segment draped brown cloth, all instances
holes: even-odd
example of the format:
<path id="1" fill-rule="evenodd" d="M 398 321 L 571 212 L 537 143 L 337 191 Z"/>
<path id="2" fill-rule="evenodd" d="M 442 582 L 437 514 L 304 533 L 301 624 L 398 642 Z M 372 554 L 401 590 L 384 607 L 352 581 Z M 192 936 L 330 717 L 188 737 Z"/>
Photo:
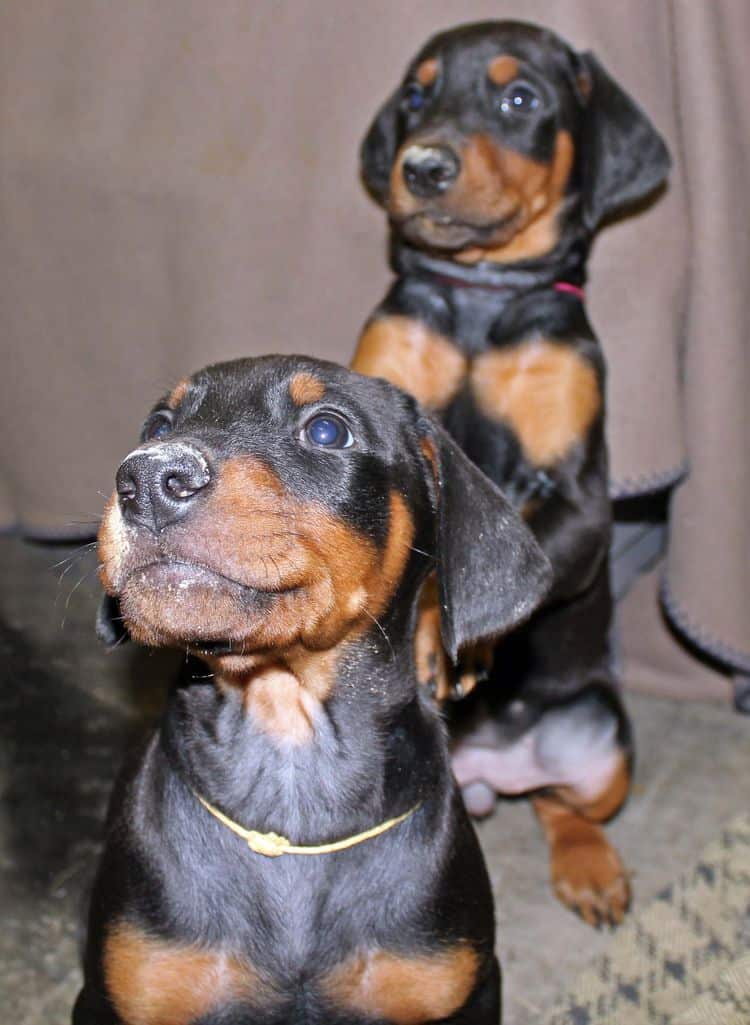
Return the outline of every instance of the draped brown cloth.
<path id="1" fill-rule="evenodd" d="M 750 4 L 745 0 L 637 0 L 612 5 L 595 0 L 461 0 L 316 0 L 131 0 L 124 4 L 96 0 L 7 0 L 0 8 L 0 311 L 4 355 L 0 384 L 0 523 L 32 537 L 71 537 L 90 532 L 119 461 L 135 444 L 139 422 L 152 400 L 186 373 L 209 361 L 270 351 L 306 352 L 348 362 L 360 326 L 388 282 L 384 216 L 368 201 L 357 179 L 357 147 L 372 114 L 426 36 L 460 21 L 513 17 L 545 22 L 581 49 L 591 49 L 647 110 L 670 144 L 676 164 L 667 193 L 643 213 L 607 228 L 596 243 L 591 266 L 590 310 L 610 364 L 608 404 L 614 495 L 647 493 L 680 480 L 671 507 L 665 598 L 673 623 L 727 667 L 750 674 L 750 474 L 747 456 L 750 369 L 745 342 L 749 332 L 750 61 Z M 662 624 L 653 580 L 642 579 L 626 601 L 622 617 L 626 677 L 634 685 L 688 694 L 729 695 L 727 678 L 688 656 Z"/>

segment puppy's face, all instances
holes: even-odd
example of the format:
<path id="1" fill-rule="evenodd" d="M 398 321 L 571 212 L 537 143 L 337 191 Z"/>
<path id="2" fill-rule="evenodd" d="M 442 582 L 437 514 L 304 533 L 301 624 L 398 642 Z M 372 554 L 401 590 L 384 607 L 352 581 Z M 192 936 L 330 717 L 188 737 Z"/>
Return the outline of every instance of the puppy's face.
<path id="1" fill-rule="evenodd" d="M 402 88 L 401 113 L 402 135 L 391 170 L 386 209 L 409 240 L 439 249 L 460 250 L 477 245 L 487 249 L 501 247 L 525 231 L 541 215 L 555 213 L 567 188 L 574 162 L 574 132 L 586 83 L 583 71 L 576 67 L 567 48 L 545 46 L 517 31 L 500 30 L 454 33 L 433 41 L 410 68 Z"/>
<path id="2" fill-rule="evenodd" d="M 608 122 L 627 137 L 635 130 L 620 100 L 636 107 L 608 77 L 589 55 L 579 55 L 550 31 L 515 22 L 499 22 L 464 26 L 433 38 L 415 58 L 398 90 L 379 113 L 362 147 L 364 181 L 386 208 L 397 231 L 413 245 L 454 255 L 470 263 L 482 258 L 524 260 L 549 252 L 558 242 L 566 199 L 594 186 L 583 181 L 581 148 L 590 148 L 594 122 Z M 666 152 L 643 154 L 658 177 L 666 173 Z M 638 130 L 653 129 L 637 110 Z M 608 151 L 613 145 L 602 127 L 602 144 Z M 598 218 L 607 211 L 601 205 L 592 216 Z M 615 103 L 610 86 L 619 92 Z M 635 159 L 625 153 L 625 163 Z"/>
<path id="3" fill-rule="evenodd" d="M 443 638 L 453 658 L 462 645 L 506 630 L 529 615 L 548 587 L 549 565 L 531 535 L 502 496 L 438 425 L 426 418 L 413 399 L 381 379 L 365 377 L 330 363 L 298 357 L 265 357 L 215 365 L 182 382 L 152 410 L 144 426 L 141 443 L 120 465 L 99 533 L 100 578 L 109 597 L 117 599 L 128 633 L 145 644 L 183 647 L 221 659 L 226 672 L 239 672 L 256 656 L 268 658 L 291 649 L 327 650 L 370 629 L 387 638 L 389 648 L 414 633 L 413 609 L 421 579 L 437 565 Z M 112 639 L 113 616 L 109 602 L 99 620 L 100 637 Z"/>
<path id="4" fill-rule="evenodd" d="M 118 598 L 129 633 L 146 644 L 180 646 L 221 655 L 283 648 L 298 642 L 310 648 L 330 648 L 357 624 L 381 616 L 401 580 L 429 500 L 414 432 L 415 408 L 393 388 L 330 365 L 302 359 L 266 358 L 212 366 L 183 382 L 152 411 L 144 426 L 141 445 L 121 463 L 99 534 L 101 578 L 107 593 Z"/>

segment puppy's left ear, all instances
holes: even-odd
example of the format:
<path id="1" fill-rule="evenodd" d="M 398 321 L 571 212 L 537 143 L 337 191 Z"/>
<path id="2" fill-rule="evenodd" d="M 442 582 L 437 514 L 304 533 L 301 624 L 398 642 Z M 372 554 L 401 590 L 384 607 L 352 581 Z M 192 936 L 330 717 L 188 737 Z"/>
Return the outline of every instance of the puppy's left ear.
<path id="1" fill-rule="evenodd" d="M 108 647 L 113 647 L 131 638 L 124 624 L 118 599 L 105 594 L 102 598 L 97 611 L 95 626 L 97 639 Z"/>
<path id="2" fill-rule="evenodd" d="M 579 55 L 578 89 L 584 106 L 584 125 L 579 156 L 582 182 L 583 216 L 586 227 L 593 232 L 607 216 L 645 197 L 665 181 L 671 166 L 671 160 L 666 144 L 649 119 L 630 96 L 616 83 L 591 52 Z"/>
<path id="3" fill-rule="evenodd" d="M 442 637 L 445 648 L 455 663 L 460 648 L 477 640 L 498 636 L 523 622 L 542 601 L 551 583 L 551 566 L 532 534 L 499 489 L 475 466 L 442 428 L 427 419 L 420 422 L 421 445 L 427 471 L 435 485 L 437 562 Z"/>
<path id="4" fill-rule="evenodd" d="M 397 147 L 399 108 L 401 91 L 399 88 L 384 104 L 373 121 L 360 147 L 360 168 L 363 181 L 366 187 L 375 200 L 382 205 L 386 202 L 389 190 L 390 175 Z"/>

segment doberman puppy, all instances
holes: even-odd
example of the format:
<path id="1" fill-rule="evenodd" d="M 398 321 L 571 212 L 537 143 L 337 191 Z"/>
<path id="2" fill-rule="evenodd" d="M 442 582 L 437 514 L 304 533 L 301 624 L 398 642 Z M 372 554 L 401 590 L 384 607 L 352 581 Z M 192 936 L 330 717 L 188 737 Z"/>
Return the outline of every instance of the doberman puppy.
<path id="1" fill-rule="evenodd" d="M 530 614 L 550 582 L 549 562 L 508 502 L 411 398 L 386 382 L 302 357 L 265 357 L 215 365 L 182 382 L 151 410 L 139 446 L 120 465 L 99 533 L 100 575 L 109 599 L 99 622 L 99 635 L 113 642 L 119 614 L 131 636 L 143 644 L 182 648 L 203 660 L 199 671 L 172 691 L 163 720 L 136 763 L 118 783 L 110 812 L 105 850 L 93 892 L 83 988 L 74 1009 L 73 1025 L 230 1025 L 496 1023 L 499 1015 L 499 969 L 495 958 L 492 896 L 481 852 L 452 774 L 445 730 L 435 704 L 417 683 L 413 654 L 417 595 L 426 574 L 437 564 L 445 645 L 452 654 L 471 640 L 511 628 Z"/>
<path id="2" fill-rule="evenodd" d="M 436 36 L 415 56 L 398 88 L 379 111 L 362 145 L 363 181 L 390 217 L 395 282 L 364 328 L 352 365 L 359 372 L 384 377 L 408 390 L 437 415 L 470 458 L 515 501 L 552 563 L 555 580 L 545 606 L 523 630 L 496 649 L 489 685 L 469 698 L 453 764 L 471 811 L 485 815 L 493 806 L 496 793 L 536 792 L 533 801 L 551 848 L 551 874 L 558 897 L 592 924 L 620 921 L 630 899 L 626 873 L 599 826 L 620 807 L 629 789 L 631 745 L 629 724 L 614 683 L 608 644 L 611 604 L 607 579 L 611 520 L 604 424 L 604 362 L 583 305 L 585 262 L 594 232 L 601 221 L 646 196 L 664 181 L 670 162 L 665 145 L 644 114 L 589 53 L 577 53 L 550 31 L 516 21 L 472 24 Z M 436 629 L 437 611 L 426 595 L 418 639 L 420 678 L 442 684 L 446 666 Z"/>

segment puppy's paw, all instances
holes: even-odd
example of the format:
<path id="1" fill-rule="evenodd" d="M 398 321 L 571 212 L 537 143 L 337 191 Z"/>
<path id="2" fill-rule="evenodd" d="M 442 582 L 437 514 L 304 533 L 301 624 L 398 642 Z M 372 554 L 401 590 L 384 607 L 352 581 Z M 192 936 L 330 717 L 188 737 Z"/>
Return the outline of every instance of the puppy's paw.
<path id="1" fill-rule="evenodd" d="M 491 672 L 494 655 L 494 645 L 490 642 L 474 644 L 462 653 L 456 672 L 456 677 L 450 697 L 454 700 L 460 700 L 470 694 L 477 685 L 485 681 Z"/>
<path id="2" fill-rule="evenodd" d="M 442 644 L 440 629 L 439 609 L 437 604 L 430 605 L 423 601 L 419 613 L 415 638 L 415 656 L 418 682 L 427 689 L 429 693 L 439 701 L 447 700 L 452 695 L 454 684 L 454 674 Z"/>
<path id="3" fill-rule="evenodd" d="M 590 925 L 597 928 L 607 925 L 614 927 L 622 922 L 630 904 L 630 886 L 627 873 L 617 853 L 609 843 L 602 828 L 582 820 L 574 829 L 567 829 L 551 841 L 550 848 L 551 879 L 555 892 L 562 903 L 578 914 Z"/>

